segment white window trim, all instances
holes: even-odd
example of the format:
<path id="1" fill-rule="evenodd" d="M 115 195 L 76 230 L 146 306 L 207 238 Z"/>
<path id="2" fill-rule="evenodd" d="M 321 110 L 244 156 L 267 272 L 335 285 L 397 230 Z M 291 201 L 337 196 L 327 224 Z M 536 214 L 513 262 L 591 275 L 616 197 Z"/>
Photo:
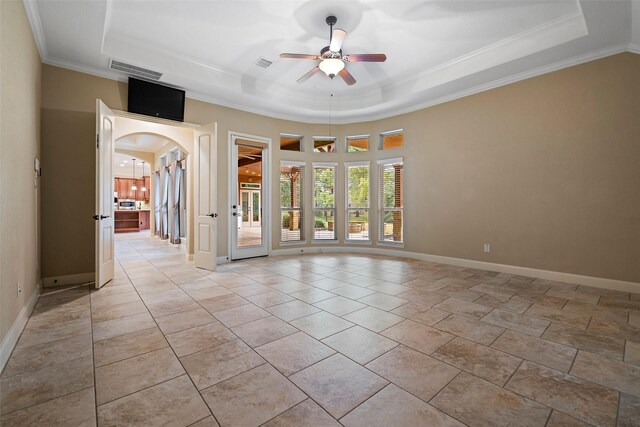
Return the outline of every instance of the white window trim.
<path id="1" fill-rule="evenodd" d="M 336 222 L 338 210 L 337 211 L 336 188 L 337 186 L 338 162 L 312 162 L 311 174 L 312 204 L 311 216 L 312 230 L 312 244 L 318 244 L 327 242 L 331 242 L 331 244 L 338 244 L 338 236 L 336 228 Z M 315 204 L 315 168 L 334 168 L 334 207 L 332 208 L 317 208 Z M 317 239 L 313 238 L 315 235 L 315 210 L 329 210 L 333 209 L 334 213 L 334 239 Z"/>
<path id="2" fill-rule="evenodd" d="M 296 151 L 299 152 L 305 152 L 304 147 L 304 136 L 295 134 L 281 133 L 280 134 L 280 138 L 284 137 L 289 138 L 296 138 L 300 140 L 300 151 Z M 282 151 L 297 152 L 293 150 L 282 150 L 281 146 L 278 148 Z"/>
<path id="3" fill-rule="evenodd" d="M 402 234 L 403 240 L 399 242 L 381 240 L 380 230 L 384 222 L 384 211 L 382 189 L 382 187 L 378 189 L 378 221 L 379 227 L 376 232 L 377 236 L 377 245 L 380 246 L 404 247 L 405 241 L 404 224 L 405 226 L 405 210 L 404 201 L 401 209 L 402 215 Z M 404 160 L 401 156 L 397 158 L 381 159 L 377 161 L 378 166 L 377 170 L 378 178 L 377 176 L 379 188 L 381 179 L 380 174 L 380 166 L 391 166 L 395 164 L 402 163 L 404 171 Z M 403 186 L 403 192 L 404 190 L 404 184 Z"/>
<path id="4" fill-rule="evenodd" d="M 396 150 L 404 147 L 404 141 L 402 147 L 397 147 L 384 149 L 383 144 L 383 140 L 385 136 L 388 136 L 396 134 L 404 133 L 404 128 L 383 132 L 379 133 L 378 146 L 378 151 Z"/>
<path id="5" fill-rule="evenodd" d="M 368 214 L 368 230 L 371 231 L 371 184 L 372 180 L 371 161 L 360 161 L 358 162 L 345 162 L 344 165 L 345 170 L 344 181 L 345 190 L 344 221 L 345 225 L 344 230 L 344 242 L 349 243 L 364 244 L 368 242 L 371 243 L 371 235 L 369 232 L 369 238 L 365 240 L 361 239 L 349 239 L 349 230 L 348 221 L 350 209 L 355 210 L 362 209 L 366 209 Z M 360 167 L 366 165 L 369 169 L 368 208 L 348 208 L 348 202 L 349 193 L 348 188 L 348 167 Z"/>
<path id="6" fill-rule="evenodd" d="M 285 166 L 284 167 L 290 166 L 288 167 L 305 167 L 307 162 L 303 161 L 302 161 L 282 160 L 280 161 L 280 165 L 281 167 Z"/>

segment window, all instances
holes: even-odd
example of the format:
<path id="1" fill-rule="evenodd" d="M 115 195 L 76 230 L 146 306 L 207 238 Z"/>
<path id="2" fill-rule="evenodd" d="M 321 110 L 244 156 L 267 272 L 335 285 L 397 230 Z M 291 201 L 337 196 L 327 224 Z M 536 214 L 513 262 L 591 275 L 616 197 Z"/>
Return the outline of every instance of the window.
<path id="1" fill-rule="evenodd" d="M 379 149 L 384 150 L 396 148 L 402 148 L 404 140 L 403 137 L 403 129 L 393 130 L 395 131 L 385 132 L 380 134 L 380 142 Z"/>
<path id="2" fill-rule="evenodd" d="M 361 135 L 359 136 L 354 136 L 346 137 L 346 152 L 364 152 L 369 151 L 369 135 Z"/>
<path id="3" fill-rule="evenodd" d="M 335 192 L 336 170 L 335 165 L 318 165 L 314 164 L 313 185 L 314 183 L 314 232 L 313 236 L 314 240 L 335 240 L 335 217 L 336 212 L 335 199 Z"/>
<path id="4" fill-rule="evenodd" d="M 300 242 L 304 240 L 303 231 L 303 215 L 302 204 L 304 164 L 300 163 L 282 162 L 280 169 L 280 194 L 281 242 Z"/>
<path id="5" fill-rule="evenodd" d="M 301 152 L 303 151 L 302 136 L 284 134 L 280 134 L 280 149 L 286 151 L 290 151 Z"/>
<path id="6" fill-rule="evenodd" d="M 379 215 L 380 221 L 380 230 L 379 241 L 384 242 L 403 243 L 403 159 L 379 160 L 379 188 L 380 194 L 379 198 L 380 210 Z"/>
<path id="7" fill-rule="evenodd" d="M 345 163 L 346 175 L 346 236 L 347 240 L 362 241 L 369 241 L 369 190 L 370 186 L 369 161 L 362 163 Z"/>
<path id="8" fill-rule="evenodd" d="M 314 145 L 314 152 L 323 152 L 321 153 L 335 152 L 335 145 L 336 137 L 318 137 L 313 137 Z"/>

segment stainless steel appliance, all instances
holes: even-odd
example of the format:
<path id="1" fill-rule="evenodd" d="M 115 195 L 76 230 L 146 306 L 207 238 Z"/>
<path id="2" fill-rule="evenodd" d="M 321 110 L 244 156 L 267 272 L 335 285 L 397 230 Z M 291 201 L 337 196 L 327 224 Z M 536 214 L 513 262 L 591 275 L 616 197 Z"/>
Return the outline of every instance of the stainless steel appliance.
<path id="1" fill-rule="evenodd" d="M 119 199 L 118 204 L 118 209 L 121 210 L 135 210 L 136 208 L 135 203 L 136 205 L 136 201 L 132 199 Z"/>

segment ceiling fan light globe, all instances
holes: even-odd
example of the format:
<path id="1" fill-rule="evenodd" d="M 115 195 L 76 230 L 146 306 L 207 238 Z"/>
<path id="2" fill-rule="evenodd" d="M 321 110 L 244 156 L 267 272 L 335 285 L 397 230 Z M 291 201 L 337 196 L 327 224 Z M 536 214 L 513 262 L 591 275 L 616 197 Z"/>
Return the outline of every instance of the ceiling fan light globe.
<path id="1" fill-rule="evenodd" d="M 329 58 L 323 60 L 319 65 L 320 70 L 322 70 L 325 74 L 331 78 L 335 77 L 345 66 L 344 62 L 340 59 L 334 58 Z"/>

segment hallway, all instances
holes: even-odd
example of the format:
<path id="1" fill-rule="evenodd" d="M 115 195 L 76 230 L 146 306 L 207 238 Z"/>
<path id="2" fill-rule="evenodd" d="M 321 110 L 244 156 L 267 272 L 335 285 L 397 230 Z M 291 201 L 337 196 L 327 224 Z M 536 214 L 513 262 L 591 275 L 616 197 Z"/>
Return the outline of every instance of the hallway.
<path id="1" fill-rule="evenodd" d="M 142 234 L 116 235 L 117 278 L 97 292 L 86 286 L 46 289 L 0 379 L 1 425 L 95 425 L 142 425 L 256 426 L 261 424 L 298 426 L 343 425 L 514 425 L 527 419 L 528 425 L 554 425 L 571 422 L 581 425 L 632 425 L 640 410 L 640 300 L 637 295 L 525 277 L 399 258 L 350 254 L 329 254 L 263 258 L 220 266 L 216 272 L 195 269 L 180 247 Z"/>

